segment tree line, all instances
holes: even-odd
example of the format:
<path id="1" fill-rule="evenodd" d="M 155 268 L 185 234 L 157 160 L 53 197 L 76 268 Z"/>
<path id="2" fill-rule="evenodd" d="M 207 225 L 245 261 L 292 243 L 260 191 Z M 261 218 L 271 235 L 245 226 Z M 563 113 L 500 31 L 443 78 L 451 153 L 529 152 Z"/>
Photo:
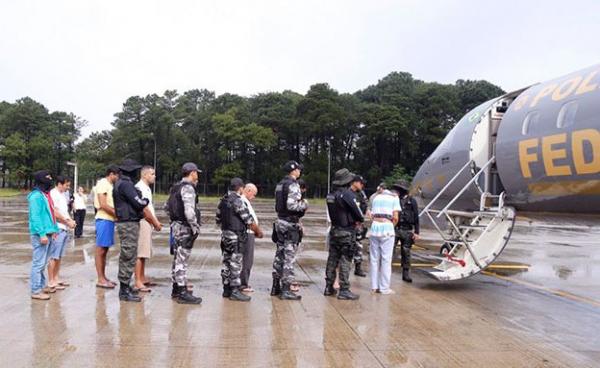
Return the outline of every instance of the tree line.
<path id="1" fill-rule="evenodd" d="M 239 176 L 271 189 L 281 177 L 280 165 L 291 158 L 305 164 L 304 177 L 315 195 L 324 195 L 327 185 L 328 161 L 330 156 L 332 172 L 343 166 L 363 175 L 373 188 L 383 177 L 411 177 L 426 157 L 430 154 L 459 119 L 468 111 L 482 102 L 502 94 L 502 89 L 486 81 L 459 80 L 452 85 L 421 81 L 404 72 L 392 72 L 375 84 L 354 93 L 340 93 L 325 83 L 315 84 L 304 95 L 291 91 L 263 93 L 249 97 L 228 93 L 218 95 L 206 89 L 195 89 L 179 93 L 174 90 L 165 91 L 162 95 L 132 96 L 125 101 L 121 110 L 115 114 L 112 129 L 93 133 L 76 144 L 85 121 L 72 114 L 48 111 L 43 105 L 26 97 L 13 103 L 1 102 L 0 107 L 0 157 L 3 180 L 9 174 L 14 185 L 27 185 L 32 171 L 45 167 L 63 174 L 66 160 L 78 161 L 82 183 L 101 175 L 107 164 L 116 163 L 127 157 L 146 164 L 156 163 L 159 190 L 164 192 L 178 177 L 182 162 L 195 161 L 203 171 L 200 182 L 205 186 L 224 185 L 231 177 Z"/>

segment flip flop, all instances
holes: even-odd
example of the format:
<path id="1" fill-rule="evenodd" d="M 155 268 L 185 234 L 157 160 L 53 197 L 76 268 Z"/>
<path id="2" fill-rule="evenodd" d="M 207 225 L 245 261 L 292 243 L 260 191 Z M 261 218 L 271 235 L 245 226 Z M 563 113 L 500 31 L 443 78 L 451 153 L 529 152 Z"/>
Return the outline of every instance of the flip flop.
<path id="1" fill-rule="evenodd" d="M 144 287 L 140 288 L 134 288 L 134 290 L 141 292 L 149 292 L 153 291 L 149 288 L 147 287 Z"/>
<path id="2" fill-rule="evenodd" d="M 107 283 L 103 284 L 97 283 L 96 286 L 98 288 L 109 289 L 113 289 L 117 286 L 110 283 Z"/>
<path id="3" fill-rule="evenodd" d="M 107 282 L 113 286 L 114 287 L 118 286 L 116 285 L 118 284 L 112 281 L 107 279 Z"/>
<path id="4" fill-rule="evenodd" d="M 47 286 L 43 288 L 43 292 L 46 293 L 55 293 L 56 291 L 56 289 L 52 287 Z"/>
<path id="5" fill-rule="evenodd" d="M 51 286 L 48 287 L 52 288 L 56 290 L 65 290 L 66 288 L 66 287 L 59 284 Z"/>
<path id="6" fill-rule="evenodd" d="M 248 286 L 248 287 L 242 289 L 242 292 L 254 292 L 255 290 L 251 287 Z"/>
<path id="7" fill-rule="evenodd" d="M 60 281 L 58 284 L 62 286 L 68 287 L 69 285 L 70 287 L 70 283 L 65 281 Z"/>
<path id="8" fill-rule="evenodd" d="M 157 286 L 158 286 L 158 284 L 154 282 L 152 282 L 148 281 L 150 282 L 145 282 L 144 285 L 148 287 Z"/>

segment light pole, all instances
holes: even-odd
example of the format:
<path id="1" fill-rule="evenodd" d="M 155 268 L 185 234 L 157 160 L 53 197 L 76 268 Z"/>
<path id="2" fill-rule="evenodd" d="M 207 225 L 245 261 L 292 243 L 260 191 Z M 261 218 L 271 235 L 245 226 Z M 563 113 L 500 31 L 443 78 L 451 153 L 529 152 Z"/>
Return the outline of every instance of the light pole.
<path id="1" fill-rule="evenodd" d="M 329 141 L 327 142 L 328 148 L 328 171 L 327 190 L 327 194 L 329 194 L 331 190 L 330 191 L 331 172 L 331 142 Z"/>
<path id="2" fill-rule="evenodd" d="M 78 185 L 78 167 L 77 163 L 69 161 L 68 161 L 65 163 L 69 166 L 73 166 L 74 168 L 74 186 L 73 190 L 74 192 L 77 191 Z"/>

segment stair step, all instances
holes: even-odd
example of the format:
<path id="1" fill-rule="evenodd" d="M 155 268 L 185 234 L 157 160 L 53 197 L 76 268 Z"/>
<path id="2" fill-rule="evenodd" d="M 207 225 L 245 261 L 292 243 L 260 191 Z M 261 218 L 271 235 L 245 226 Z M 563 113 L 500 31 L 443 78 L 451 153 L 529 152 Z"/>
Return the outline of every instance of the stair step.
<path id="1" fill-rule="evenodd" d="M 475 230 L 480 229 L 484 229 L 488 226 L 486 225 L 459 225 L 459 229 L 470 229 Z"/>

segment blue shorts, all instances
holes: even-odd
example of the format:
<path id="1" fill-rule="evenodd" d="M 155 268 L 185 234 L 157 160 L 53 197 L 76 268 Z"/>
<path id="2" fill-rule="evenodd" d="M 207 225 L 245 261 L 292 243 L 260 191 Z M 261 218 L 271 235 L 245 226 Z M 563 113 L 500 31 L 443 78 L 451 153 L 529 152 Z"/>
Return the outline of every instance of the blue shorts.
<path id="1" fill-rule="evenodd" d="M 56 239 L 49 237 L 50 241 L 49 248 L 49 258 L 57 260 L 62 258 L 67 243 L 69 239 L 69 232 L 61 229 L 57 234 Z"/>
<path id="2" fill-rule="evenodd" d="M 114 238 L 115 224 L 113 221 L 101 219 L 97 219 L 95 224 L 96 228 L 96 245 L 100 247 L 110 247 L 114 245 Z"/>

